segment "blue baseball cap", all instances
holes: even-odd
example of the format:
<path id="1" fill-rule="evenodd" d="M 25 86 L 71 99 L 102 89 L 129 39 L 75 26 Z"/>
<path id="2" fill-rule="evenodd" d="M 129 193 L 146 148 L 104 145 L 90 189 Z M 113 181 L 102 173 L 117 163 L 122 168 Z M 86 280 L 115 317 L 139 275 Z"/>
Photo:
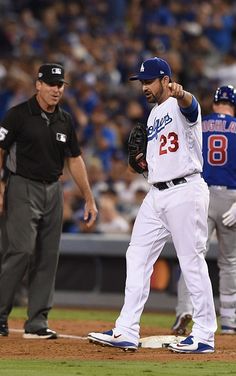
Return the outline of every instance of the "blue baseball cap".
<path id="1" fill-rule="evenodd" d="M 161 77 L 168 76 L 171 78 L 171 69 L 168 63 L 164 60 L 160 58 L 156 57 L 148 59 L 141 64 L 140 70 L 138 74 L 129 78 L 129 80 L 149 80 Z"/>

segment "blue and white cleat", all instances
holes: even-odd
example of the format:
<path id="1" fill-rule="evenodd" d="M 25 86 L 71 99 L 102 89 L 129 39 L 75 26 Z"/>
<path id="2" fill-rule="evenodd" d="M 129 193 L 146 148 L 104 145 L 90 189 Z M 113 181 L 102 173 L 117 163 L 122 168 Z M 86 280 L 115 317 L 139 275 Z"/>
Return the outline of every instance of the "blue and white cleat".
<path id="1" fill-rule="evenodd" d="M 215 348 L 208 344 L 203 343 L 199 341 L 192 336 L 188 336 L 183 340 L 178 343 L 175 343 L 169 344 L 168 349 L 169 349 L 174 352 L 183 353 L 193 353 L 200 354 L 209 353 L 213 353 Z"/>
<path id="2" fill-rule="evenodd" d="M 87 337 L 90 342 L 98 345 L 114 347 L 122 349 L 126 351 L 136 351 L 138 347 L 136 344 L 128 340 L 129 339 L 122 334 L 117 334 L 112 330 L 101 333 L 97 333 L 93 332 L 89 333 Z"/>

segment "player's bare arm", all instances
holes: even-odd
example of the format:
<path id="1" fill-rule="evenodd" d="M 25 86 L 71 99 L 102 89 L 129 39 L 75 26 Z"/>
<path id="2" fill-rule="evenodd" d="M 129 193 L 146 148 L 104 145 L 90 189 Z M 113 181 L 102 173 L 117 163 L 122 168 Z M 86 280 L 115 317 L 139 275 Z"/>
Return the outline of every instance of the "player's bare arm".
<path id="1" fill-rule="evenodd" d="M 97 209 L 93 195 L 90 187 L 86 170 L 85 164 L 81 156 L 70 158 L 66 159 L 68 169 L 70 173 L 81 192 L 85 200 L 84 216 L 84 220 L 85 220 L 88 227 L 92 226 L 96 219 L 97 215 Z"/>

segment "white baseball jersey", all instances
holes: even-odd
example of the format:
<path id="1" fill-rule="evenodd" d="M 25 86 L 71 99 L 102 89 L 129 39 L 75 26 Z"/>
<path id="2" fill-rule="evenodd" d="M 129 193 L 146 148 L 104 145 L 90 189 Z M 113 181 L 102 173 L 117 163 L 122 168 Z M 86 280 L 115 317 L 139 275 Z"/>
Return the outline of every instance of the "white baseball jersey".
<path id="1" fill-rule="evenodd" d="M 158 182 L 164 182 L 172 180 L 176 178 L 184 177 L 195 173 L 202 172 L 202 166 L 203 162 L 202 153 L 202 139 L 201 116 L 201 110 L 198 104 L 198 117 L 196 122 L 190 123 L 181 112 L 176 98 L 170 97 L 166 101 L 159 105 L 155 105 L 150 114 L 147 122 L 148 132 L 147 154 L 146 158 L 148 163 L 148 182 L 151 184 Z"/>

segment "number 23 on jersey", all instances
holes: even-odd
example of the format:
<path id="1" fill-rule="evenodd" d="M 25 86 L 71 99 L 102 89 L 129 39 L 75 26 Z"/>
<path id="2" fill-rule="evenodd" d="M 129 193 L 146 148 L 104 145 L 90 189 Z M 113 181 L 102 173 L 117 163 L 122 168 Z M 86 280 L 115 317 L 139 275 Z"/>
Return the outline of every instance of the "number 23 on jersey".
<path id="1" fill-rule="evenodd" d="M 178 135 L 174 132 L 170 132 L 167 136 L 163 134 L 160 137 L 160 142 L 159 155 L 163 155 L 168 153 L 169 152 L 176 152 L 179 148 Z"/>

